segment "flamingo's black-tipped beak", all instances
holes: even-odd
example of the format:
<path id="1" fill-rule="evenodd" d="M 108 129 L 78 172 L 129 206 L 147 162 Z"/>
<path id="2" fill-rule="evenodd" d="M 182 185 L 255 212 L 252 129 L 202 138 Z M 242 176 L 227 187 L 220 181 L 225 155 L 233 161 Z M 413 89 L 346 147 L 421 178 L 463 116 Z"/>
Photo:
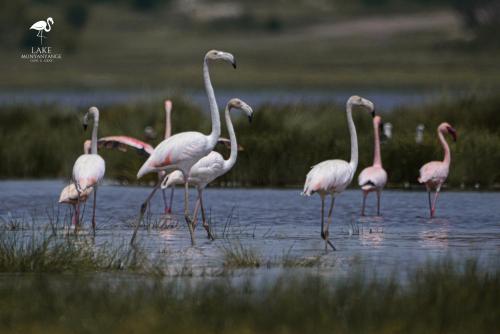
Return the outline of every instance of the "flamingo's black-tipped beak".
<path id="1" fill-rule="evenodd" d="M 452 137 L 455 142 L 457 141 L 457 133 L 455 129 L 451 127 L 447 127 L 448 132 Z"/>
<path id="2" fill-rule="evenodd" d="M 235 70 L 237 67 L 237 65 L 236 60 L 233 60 L 232 65 Z"/>
<path id="3" fill-rule="evenodd" d="M 252 123 L 253 117 L 253 115 L 249 115 L 248 117 L 249 123 Z"/>
<path id="4" fill-rule="evenodd" d="M 376 109 L 373 109 L 371 113 L 373 119 L 376 115 L 375 110 Z"/>

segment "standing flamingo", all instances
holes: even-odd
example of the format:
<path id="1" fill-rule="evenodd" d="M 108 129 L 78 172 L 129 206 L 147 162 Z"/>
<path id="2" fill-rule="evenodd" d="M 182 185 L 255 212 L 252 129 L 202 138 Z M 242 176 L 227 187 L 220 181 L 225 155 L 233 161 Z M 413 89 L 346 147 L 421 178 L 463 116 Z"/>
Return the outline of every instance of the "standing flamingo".
<path id="1" fill-rule="evenodd" d="M 52 17 L 48 17 L 46 21 L 42 20 L 35 22 L 30 28 L 30 30 L 37 30 L 38 32 L 37 37 L 40 37 L 41 41 L 41 44 L 43 44 L 43 38 L 47 38 L 43 35 L 43 31 L 48 32 L 51 30 L 51 24 L 54 24 Z"/>
<path id="2" fill-rule="evenodd" d="M 363 199 L 361 216 L 364 216 L 365 212 L 365 208 L 366 198 L 369 192 L 376 191 L 377 193 L 377 215 L 380 216 L 380 198 L 381 192 L 387 181 L 387 174 L 382 165 L 380 146 L 380 139 L 379 130 L 384 127 L 380 116 L 376 115 L 373 119 L 374 135 L 374 154 L 373 165 L 364 169 L 359 175 L 358 182 L 363 192 Z"/>
<path id="3" fill-rule="evenodd" d="M 435 213 L 437 199 L 442 185 L 446 181 L 449 171 L 451 160 L 450 148 L 444 137 L 444 133 L 449 133 L 455 142 L 457 138 L 457 134 L 455 129 L 448 123 L 441 123 L 437 129 L 438 136 L 444 151 L 444 161 L 432 161 L 423 165 L 420 169 L 420 175 L 418 179 L 419 183 L 425 183 L 428 194 L 428 200 L 430 212 L 430 217 L 433 218 Z M 434 199 L 431 204 L 431 190 L 435 190 Z"/>
<path id="4" fill-rule="evenodd" d="M 318 191 L 321 198 L 321 236 L 325 241 L 325 251 L 329 244 L 333 250 L 336 250 L 333 244 L 329 239 L 329 228 L 332 218 L 335 196 L 345 190 L 351 182 L 355 173 L 358 162 L 358 146 L 356 130 L 352 117 L 352 110 L 353 106 L 363 106 L 371 112 L 373 117 L 375 116 L 375 110 L 372 102 L 364 98 L 357 96 L 351 96 L 346 104 L 346 110 L 348 126 L 351 140 L 351 157 L 350 162 L 342 160 L 327 160 L 319 163 L 313 167 L 307 175 L 302 195 L 309 196 Z M 332 196 L 326 228 L 324 222 L 324 216 L 325 196 L 329 194 Z"/>
<path id="5" fill-rule="evenodd" d="M 74 183 L 72 182 L 62 190 L 59 199 L 59 203 L 70 204 L 73 206 L 72 226 L 76 227 L 76 206 L 78 203 L 78 192 Z M 86 202 L 86 201 L 93 190 L 93 188 L 88 188 L 80 194 L 80 202 Z M 83 147 L 84 154 L 90 154 L 91 146 L 91 140 L 85 140 Z"/>
<path id="6" fill-rule="evenodd" d="M 236 69 L 236 63 L 233 55 L 229 53 L 215 50 L 211 50 L 204 56 L 203 71 L 205 88 L 209 99 L 212 125 L 212 129 L 210 135 L 205 135 L 199 132 L 192 131 L 179 133 L 163 141 L 156 147 L 151 155 L 138 172 L 137 179 L 148 173 L 163 171 L 169 173 L 175 170 L 180 170 L 183 175 L 185 188 L 184 201 L 184 212 L 185 220 L 190 234 L 192 246 L 195 244 L 192 221 L 189 215 L 188 180 L 189 172 L 192 166 L 199 160 L 211 152 L 215 146 L 220 136 L 220 117 L 216 100 L 209 73 L 208 64 L 210 60 L 223 60 L 231 63 Z M 131 245 L 134 242 L 139 226 L 149 202 L 151 198 L 162 183 L 158 182 L 157 184 L 141 206 L 140 215 L 138 220 L 131 241 Z"/>
<path id="7" fill-rule="evenodd" d="M 93 117 L 94 121 L 91 142 L 91 150 L 90 154 L 83 154 L 77 159 L 73 167 L 73 181 L 75 184 L 78 195 L 78 200 L 76 213 L 77 217 L 76 223 L 78 224 L 80 203 L 81 194 L 86 192 L 88 188 L 94 188 L 94 196 L 92 222 L 93 232 L 95 236 L 96 225 L 95 218 L 96 201 L 97 187 L 98 183 L 103 179 L 105 171 L 105 161 L 97 154 L 97 135 L 99 119 L 99 110 L 95 107 L 91 107 L 85 115 L 83 121 L 83 126 L 85 130 L 87 128 L 89 115 Z"/>
<path id="8" fill-rule="evenodd" d="M 230 115 L 231 108 L 239 109 L 245 112 L 251 123 L 253 112 L 252 108 L 247 104 L 239 99 L 233 98 L 227 104 L 225 110 L 225 119 L 229 134 L 231 151 L 229 159 L 225 160 L 221 154 L 215 151 L 210 152 L 208 155 L 199 160 L 196 164 L 191 167 L 189 174 L 188 183 L 195 186 L 198 192 L 198 197 L 193 217 L 193 229 L 196 229 L 196 223 L 198 208 L 201 207 L 203 225 L 210 239 L 214 240 L 207 221 L 203 204 L 203 191 L 207 185 L 217 178 L 227 173 L 236 164 L 237 156 L 238 146 L 234 129 Z M 169 174 L 162 184 L 162 189 L 179 184 L 184 183 L 184 178 L 182 172 L 178 170 Z"/>

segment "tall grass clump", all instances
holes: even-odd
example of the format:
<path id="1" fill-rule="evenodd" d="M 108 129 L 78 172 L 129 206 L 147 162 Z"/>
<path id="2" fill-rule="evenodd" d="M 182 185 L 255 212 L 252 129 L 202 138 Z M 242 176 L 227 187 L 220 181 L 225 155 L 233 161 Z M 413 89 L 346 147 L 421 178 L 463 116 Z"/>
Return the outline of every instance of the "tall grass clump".
<path id="1" fill-rule="evenodd" d="M 258 267 L 261 265 L 262 261 L 261 255 L 253 248 L 249 246 L 244 245 L 240 240 L 237 239 L 233 241 L 227 241 L 223 243 L 220 247 L 223 255 L 225 268 L 245 268 Z"/>
<path id="2" fill-rule="evenodd" d="M 156 270 L 155 266 L 151 266 L 147 258 L 140 250 L 132 250 L 127 247 L 106 245 L 96 246 L 93 239 L 88 236 L 59 236 L 55 234 L 43 233 L 36 231 L 14 231 L 2 230 L 0 234 L 0 273 L 49 273 L 82 272 L 111 271 L 122 270 L 143 272 Z"/>
<path id="3" fill-rule="evenodd" d="M 0 278 L 0 333 L 34 333 L 72 332 L 77 333 L 295 333 L 496 333 L 500 325 L 498 302 L 500 295 L 500 281 L 498 269 L 488 273 L 481 270 L 474 261 L 464 264 L 444 261 L 424 266 L 409 273 L 410 280 L 405 283 L 356 275 L 333 281 L 323 276 L 301 276 L 286 274 L 271 281 L 218 279 L 183 285 L 176 280 L 93 279 L 87 276 L 35 276 L 11 278 Z"/>

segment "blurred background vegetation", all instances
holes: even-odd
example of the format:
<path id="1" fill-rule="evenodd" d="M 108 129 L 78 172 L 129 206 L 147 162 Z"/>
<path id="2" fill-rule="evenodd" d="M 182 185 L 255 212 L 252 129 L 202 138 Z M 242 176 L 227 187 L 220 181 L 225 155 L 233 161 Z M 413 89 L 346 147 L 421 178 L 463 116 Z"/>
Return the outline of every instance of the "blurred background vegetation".
<path id="1" fill-rule="evenodd" d="M 384 121 L 392 123 L 394 127 L 392 138 L 383 140 L 382 153 L 384 165 L 390 176 L 390 185 L 399 187 L 416 184 L 420 166 L 431 160 L 442 159 L 443 152 L 437 138 L 436 127 L 445 119 L 458 130 L 458 141 L 454 144 L 451 138 L 447 138 L 452 150 L 452 166 L 448 182 L 453 187 L 498 187 L 500 183 L 500 127 L 500 97 L 480 98 L 473 96 L 440 101 L 423 107 L 402 107 L 382 115 Z M 327 104 L 307 105 L 300 104 L 280 106 L 268 104 L 255 110 L 254 122 L 250 125 L 245 117 L 234 116 L 238 141 L 245 149 L 239 156 L 237 164 L 231 172 L 213 184 L 230 186 L 292 186 L 301 185 L 310 167 L 320 161 L 333 158 L 349 159 L 350 145 L 344 106 Z M 0 141 L 5 144 L 0 147 L 0 175 L 5 178 L 35 177 L 40 178 L 60 177 L 69 178 L 74 161 L 82 152 L 82 142 L 90 137 L 90 131 L 84 132 L 81 126 L 81 117 L 85 110 L 71 111 L 51 105 L 35 107 L 36 111 L 29 107 L 7 107 L 0 110 L 0 124 L 9 124 L 0 134 Z M 101 108 L 99 136 L 126 134 L 156 144 L 160 142 L 164 127 L 163 102 L 159 100 L 150 104 L 120 105 Z M 135 182 L 135 174 L 145 159 L 132 152 L 123 152 L 101 149 L 100 153 L 107 162 L 106 177 L 126 182 Z M 188 130 L 197 130 L 208 133 L 210 129 L 210 118 L 200 108 L 180 98 L 174 98 L 174 109 L 172 113 L 173 133 Z M 365 111 L 355 111 L 354 118 L 359 135 L 360 162 L 358 171 L 372 163 L 373 141 L 372 119 Z M 418 144 L 415 139 L 417 123 L 425 126 L 423 141 Z M 144 129 L 149 125 L 153 125 L 157 138 L 147 138 Z M 220 150 L 226 157 L 230 153 L 221 146 Z M 223 125 L 223 136 L 228 136 Z M 155 180 L 155 176 L 151 175 L 149 181 Z"/>
<path id="2" fill-rule="evenodd" d="M 238 74 L 214 74 L 218 87 L 266 88 L 303 87 L 394 88 L 495 88 L 500 84 L 500 40 L 495 36 L 500 27 L 500 5 L 494 0 L 280 0 L 273 1 L 255 0 L 218 1 L 200 0 L 99 0 L 87 1 L 69 0 L 21 0 L 3 2 L 0 14 L 0 41 L 2 45 L 0 60 L 4 68 L 0 88 L 5 89 L 87 89 L 122 88 L 143 89 L 202 88 L 200 69 L 202 56 L 209 49 L 216 48 L 234 52 L 241 65 Z M 35 21 L 54 17 L 55 23 L 46 42 L 64 55 L 64 60 L 53 64 L 30 64 L 19 59 L 19 54 L 37 43 L 36 34 L 28 29 Z"/>
<path id="3" fill-rule="evenodd" d="M 393 186 L 415 184 L 419 167 L 428 160 L 441 158 L 442 153 L 434 129 L 445 119 L 458 128 L 460 141 L 452 145 L 453 163 L 449 185 L 498 187 L 500 158 L 499 122 L 500 98 L 496 92 L 500 86 L 500 40 L 496 35 L 500 28 L 500 4 L 492 0 L 279 0 L 275 1 L 141 0 L 21 0 L 1 3 L 0 32 L 2 75 L 0 82 L 1 101 L 6 101 L 11 93 L 37 94 L 73 92 L 153 92 L 167 98 L 174 92 L 174 132 L 191 129 L 207 131 L 209 127 L 206 109 L 195 104 L 188 92 L 202 90 L 201 63 L 205 51 L 215 48 L 229 51 L 237 55 L 238 71 L 214 67 L 212 78 L 217 91 L 234 89 L 244 101 L 247 92 L 300 91 L 341 90 L 358 94 L 362 90 L 399 92 L 450 92 L 453 97 L 439 99 L 432 104 L 403 105 L 384 114 L 384 121 L 394 124 L 394 137 L 383 144 L 383 158 Z M 311 165 L 324 159 L 349 157 L 349 142 L 343 106 L 311 103 L 264 104 L 258 107 L 254 124 L 237 123 L 238 139 L 246 148 L 234 170 L 219 181 L 219 185 L 283 186 L 300 185 Z M 70 177 L 73 161 L 80 154 L 82 143 L 90 135 L 81 131 L 82 105 L 36 104 L 21 99 L 14 103 L 0 103 L 0 178 L 25 178 Z M 152 98 L 144 102 L 119 101 L 102 107 L 101 135 L 126 134 L 159 143 L 160 138 L 147 139 L 143 127 L 151 125 L 161 134 L 163 123 L 162 100 Z M 37 45 L 36 33 L 28 29 L 33 23 L 51 16 L 56 21 L 45 42 L 63 55 L 63 59 L 49 64 L 30 63 L 20 59 L 20 54 Z M 132 153 L 102 151 L 108 163 L 107 177 L 131 182 L 143 160 Z M 370 118 L 359 112 L 355 117 L 359 129 L 361 156 L 360 169 L 372 162 L 372 130 Z M 415 126 L 425 124 L 424 142 L 415 143 Z"/>

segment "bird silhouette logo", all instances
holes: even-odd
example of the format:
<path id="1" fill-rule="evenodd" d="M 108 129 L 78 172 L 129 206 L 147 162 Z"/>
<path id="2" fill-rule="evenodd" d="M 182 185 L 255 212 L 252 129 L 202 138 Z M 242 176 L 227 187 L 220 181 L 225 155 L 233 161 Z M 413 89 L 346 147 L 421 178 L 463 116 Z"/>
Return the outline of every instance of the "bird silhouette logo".
<path id="1" fill-rule="evenodd" d="M 43 39 L 48 37 L 43 35 L 43 31 L 47 32 L 51 31 L 52 26 L 54 23 L 54 19 L 53 21 L 52 17 L 48 17 L 46 21 L 42 20 L 35 22 L 30 28 L 30 30 L 37 30 L 38 32 L 36 36 L 40 38 L 40 42 L 42 46 L 43 44 Z"/>

